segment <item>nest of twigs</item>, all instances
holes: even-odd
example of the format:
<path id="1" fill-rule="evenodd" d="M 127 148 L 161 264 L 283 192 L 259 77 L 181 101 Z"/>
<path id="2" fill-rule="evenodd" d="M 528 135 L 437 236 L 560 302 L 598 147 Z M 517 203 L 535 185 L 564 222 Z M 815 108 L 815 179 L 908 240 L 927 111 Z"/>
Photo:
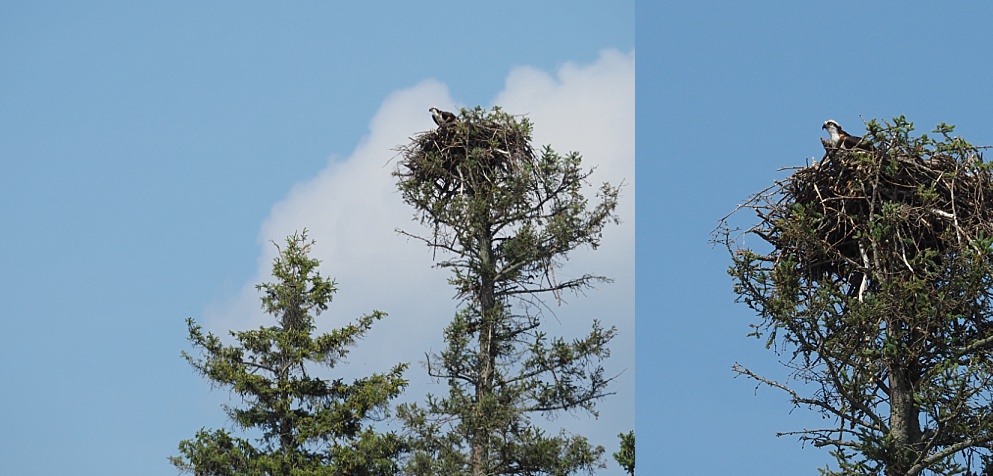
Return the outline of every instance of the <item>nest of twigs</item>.
<path id="1" fill-rule="evenodd" d="M 993 176 L 976 151 L 929 152 L 925 150 L 840 150 L 827 147 L 822 161 L 798 170 L 778 186 L 779 201 L 757 208 L 766 226 L 755 231 L 779 250 L 779 256 L 790 255 L 807 264 L 808 278 L 817 279 L 825 275 L 846 276 L 854 268 L 866 272 L 881 273 L 877 257 L 883 255 L 896 257 L 884 266 L 917 273 L 911 264 L 918 255 L 927 252 L 938 258 L 954 246 L 968 245 L 978 238 L 993 237 L 993 192 Z M 816 244 L 800 237 L 816 237 Z M 797 233 L 797 227 L 799 222 L 804 231 Z"/>
<path id="2" fill-rule="evenodd" d="M 412 138 L 410 143 L 399 148 L 401 159 L 395 173 L 402 182 L 433 185 L 434 196 L 444 201 L 459 196 L 472 196 L 484 188 L 500 184 L 508 174 L 516 173 L 523 167 L 534 167 L 536 159 L 531 143 L 530 126 L 527 120 L 519 121 L 513 116 L 498 110 L 487 113 L 478 108 L 473 110 L 462 110 L 456 121 L 419 134 Z"/>

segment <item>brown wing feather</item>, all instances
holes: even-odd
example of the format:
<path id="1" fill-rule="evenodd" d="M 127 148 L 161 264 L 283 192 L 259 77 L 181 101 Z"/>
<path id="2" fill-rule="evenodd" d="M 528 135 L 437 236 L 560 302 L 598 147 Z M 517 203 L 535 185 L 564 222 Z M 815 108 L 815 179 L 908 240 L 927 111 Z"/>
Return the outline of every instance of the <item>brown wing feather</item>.
<path id="1" fill-rule="evenodd" d="M 852 149 L 871 150 L 870 145 L 860 137 L 850 135 L 846 133 L 842 132 L 840 139 L 840 144 L 841 148 L 846 149 Z"/>

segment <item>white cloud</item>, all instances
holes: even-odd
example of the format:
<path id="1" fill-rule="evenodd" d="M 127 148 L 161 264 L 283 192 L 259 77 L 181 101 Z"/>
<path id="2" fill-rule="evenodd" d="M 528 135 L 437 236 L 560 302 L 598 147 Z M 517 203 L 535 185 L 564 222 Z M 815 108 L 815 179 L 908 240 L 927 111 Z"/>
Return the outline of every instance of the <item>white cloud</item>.
<path id="1" fill-rule="evenodd" d="M 317 243 L 313 254 L 322 261 L 322 273 L 336 279 L 339 288 L 322 327 L 340 326 L 373 308 L 390 313 L 349 356 L 350 365 L 335 370 L 365 375 L 404 360 L 412 364 L 406 375 L 413 382 L 405 398 L 419 401 L 429 382 L 420 364 L 425 352 L 441 349 L 441 331 L 456 311 L 447 271 L 432 268 L 431 251 L 421 243 L 400 237 L 394 230 L 422 231 L 411 219 L 414 211 L 402 202 L 393 177 L 395 149 L 417 133 L 434 127 L 427 109 L 432 106 L 455 110 L 446 85 L 430 80 L 387 96 L 370 124 L 368 134 L 346 159 L 333 159 L 317 176 L 295 185 L 285 199 L 274 205 L 259 234 L 263 245 L 256 276 L 237 297 L 207 309 L 205 326 L 217 333 L 269 324 L 268 318 L 260 314 L 255 284 L 271 280 L 270 271 L 275 249 L 268 240 L 280 242 L 295 231 L 307 228 Z M 598 167 L 591 180 L 625 184 L 619 209 L 623 224 L 607 229 L 600 250 L 575 252 L 559 276 L 592 272 L 612 277 L 616 281 L 580 296 L 565 296 L 569 304 L 553 308 L 559 322 L 551 318 L 549 332 L 578 337 L 595 318 L 619 328 L 620 336 L 613 342 L 609 370 L 623 373 L 611 390 L 618 393 L 601 404 L 601 419 L 595 423 L 566 416 L 553 423 L 578 430 L 609 449 L 617 446 L 616 434 L 633 428 L 634 370 L 634 54 L 606 49 L 592 65 L 563 64 L 554 74 L 528 67 L 514 68 L 493 103 L 511 114 L 526 114 L 534 124 L 535 147 L 549 144 L 559 152 L 581 151 L 585 165 Z M 431 386 L 429 392 L 444 393 L 443 386 Z"/>

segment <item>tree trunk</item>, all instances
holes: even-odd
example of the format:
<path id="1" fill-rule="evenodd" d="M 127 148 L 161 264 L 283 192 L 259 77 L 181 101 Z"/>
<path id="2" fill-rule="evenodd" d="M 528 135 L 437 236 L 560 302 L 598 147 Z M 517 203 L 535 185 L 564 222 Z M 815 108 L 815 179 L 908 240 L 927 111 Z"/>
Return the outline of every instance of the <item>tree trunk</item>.
<path id="1" fill-rule="evenodd" d="M 917 454 L 920 450 L 921 432 L 919 420 L 919 409 L 915 403 L 914 398 L 913 378 L 905 362 L 891 366 L 889 378 L 890 396 L 890 430 L 892 438 L 892 451 L 891 462 L 887 467 L 886 476 L 900 476 L 905 475 L 913 465 Z"/>
<path id="2" fill-rule="evenodd" d="M 481 220 L 478 241 L 480 261 L 480 277 L 478 293 L 480 317 L 479 334 L 479 363 L 476 387 L 475 404 L 476 419 L 475 432 L 472 444 L 472 476 L 485 476 L 489 465 L 490 443 L 490 424 L 478 424 L 488 419 L 488 415 L 483 415 L 483 400 L 489 400 L 493 392 L 493 385 L 497 344 L 494 339 L 498 308 L 495 296 L 495 281 L 493 249 L 493 234 L 488 220 Z"/>
<path id="3" fill-rule="evenodd" d="M 296 447 L 293 436 L 293 424 L 290 418 L 291 398 L 286 389 L 288 387 L 289 375 L 289 357 L 281 349 L 280 370 L 277 381 L 280 390 L 278 400 L 275 406 L 275 410 L 278 414 L 278 427 L 282 458 L 283 469 L 287 471 L 293 467 L 289 464 L 296 450 Z"/>

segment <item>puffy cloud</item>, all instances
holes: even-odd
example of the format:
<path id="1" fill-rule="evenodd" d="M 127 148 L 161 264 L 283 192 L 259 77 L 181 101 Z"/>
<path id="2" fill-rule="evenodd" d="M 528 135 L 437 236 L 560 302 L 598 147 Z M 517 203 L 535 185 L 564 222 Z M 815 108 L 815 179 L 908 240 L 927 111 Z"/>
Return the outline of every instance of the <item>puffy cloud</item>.
<path id="1" fill-rule="evenodd" d="M 441 333 L 457 309 L 445 270 L 433 269 L 431 251 L 422 243 L 396 234 L 397 227 L 413 232 L 426 231 L 412 221 L 413 211 L 402 201 L 391 172 L 395 169 L 396 147 L 408 142 L 411 136 L 434 126 L 427 109 L 432 106 L 454 111 L 456 102 L 444 84 L 429 80 L 387 96 L 369 126 L 369 133 L 346 158 L 333 158 L 319 174 L 294 186 L 283 200 L 275 205 L 259 231 L 263 245 L 256 276 L 237 297 L 208 308 L 205 325 L 216 332 L 267 325 L 271 322 L 259 311 L 256 283 L 271 281 L 270 269 L 277 250 L 268 241 L 282 242 L 286 236 L 306 227 L 317 242 L 313 254 L 322 261 L 322 272 L 338 281 L 339 292 L 326 315 L 318 319 L 321 329 L 340 326 L 375 308 L 390 313 L 349 356 L 350 365 L 335 369 L 337 376 L 362 375 L 386 370 L 397 362 L 412 362 L 406 376 L 413 382 L 404 399 L 419 400 L 425 392 L 444 393 L 444 386 L 431 385 L 420 364 L 426 353 L 442 349 Z M 559 273 L 560 279 L 589 272 L 606 275 L 616 280 L 580 296 L 565 296 L 565 305 L 549 302 L 552 313 L 546 320 L 549 333 L 575 337 L 588 330 L 593 318 L 620 329 L 607 370 L 621 374 L 612 389 L 618 394 L 602 402 L 600 422 L 567 418 L 554 422 L 587 434 L 597 443 L 614 448 L 617 433 L 633 428 L 634 368 L 634 139 L 635 102 L 634 54 L 607 49 L 591 64 L 564 63 L 554 74 L 529 67 L 514 68 L 493 103 L 511 114 L 525 114 L 534 124 L 535 147 L 548 144 L 559 152 L 580 151 L 585 165 L 597 168 L 591 178 L 595 185 L 605 181 L 624 184 L 619 211 L 623 224 L 607 229 L 599 251 L 577 250 Z"/>

